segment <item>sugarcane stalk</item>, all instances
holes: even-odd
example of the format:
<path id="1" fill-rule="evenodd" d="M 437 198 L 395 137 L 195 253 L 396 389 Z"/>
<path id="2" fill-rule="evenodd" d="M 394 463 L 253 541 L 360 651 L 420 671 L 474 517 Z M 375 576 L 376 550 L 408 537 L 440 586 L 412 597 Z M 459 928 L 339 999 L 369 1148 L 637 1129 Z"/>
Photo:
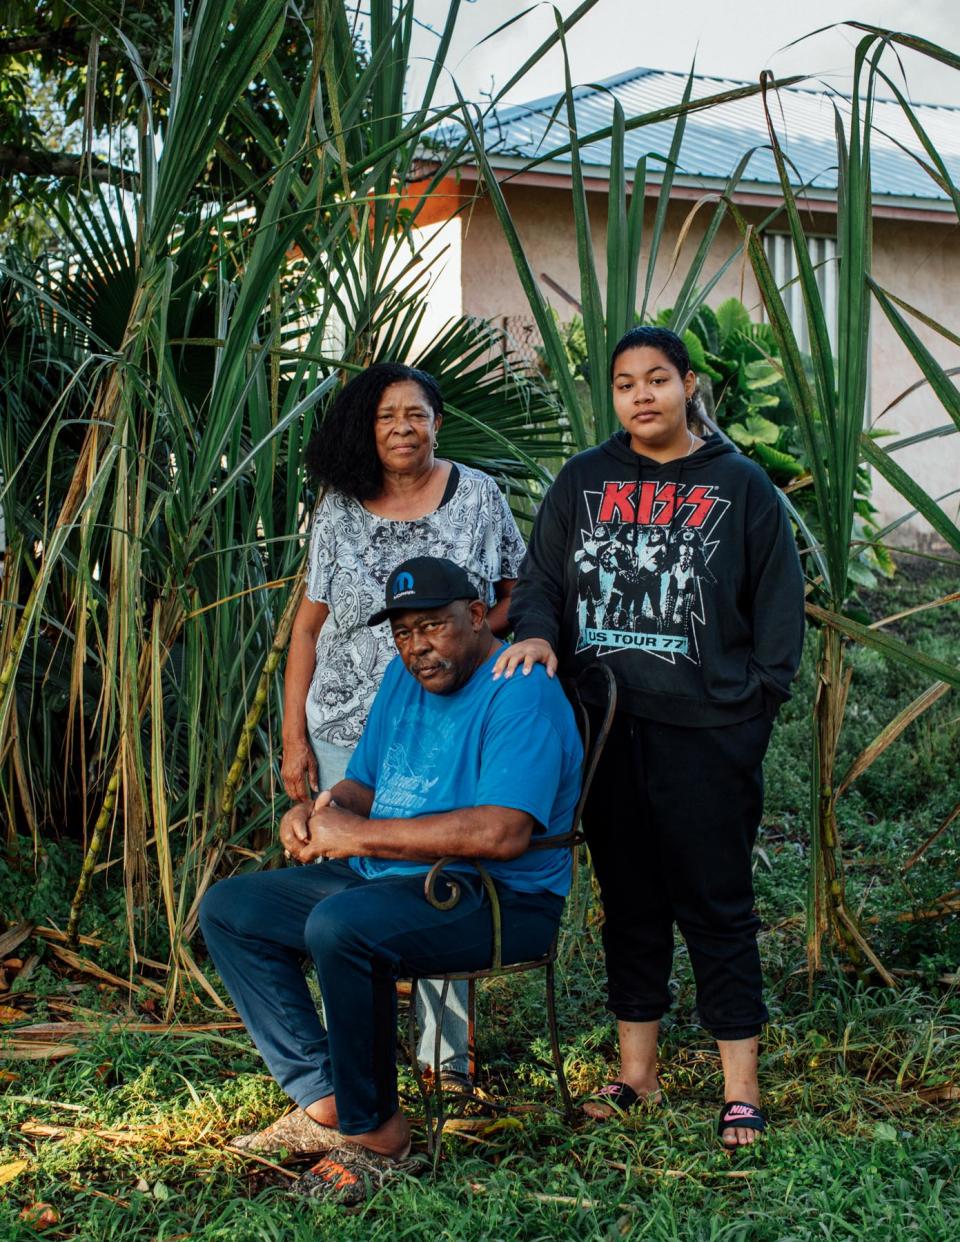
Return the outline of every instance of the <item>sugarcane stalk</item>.
<path id="1" fill-rule="evenodd" d="M 78 942 L 79 921 L 82 909 L 98 860 L 104 837 L 113 819 L 120 780 L 120 760 L 119 758 L 108 783 L 106 792 L 99 816 L 94 826 L 87 852 L 84 858 L 78 883 L 71 904 L 66 931 L 67 943 L 68 947 L 75 948 Z"/>
<path id="2" fill-rule="evenodd" d="M 843 657 L 841 640 L 836 631 L 825 629 L 822 638 L 820 673 L 821 690 L 815 715 L 819 761 L 818 819 L 814 829 L 819 834 L 820 888 L 823 898 L 826 921 L 848 952 L 854 940 L 839 912 L 843 908 L 845 882 L 836 816 L 834 782 L 837 743 L 843 711 Z"/>
<path id="3" fill-rule="evenodd" d="M 236 756 L 228 774 L 221 800 L 221 810 L 215 830 L 215 837 L 225 835 L 226 818 L 232 810 L 251 739 L 266 703 L 270 676 L 274 674 L 288 642 L 293 622 L 305 585 L 306 564 L 304 560 L 274 638 L 274 643 L 265 663 L 252 707 L 246 718 Z M 79 880 L 71 905 L 68 927 L 70 942 L 75 944 L 83 904 L 98 863 L 107 827 L 113 818 L 120 778 L 121 759 L 118 757 L 82 866 Z M 159 625 L 158 658 L 162 668 L 185 621 L 185 612 L 178 592 L 171 586 L 154 615 L 154 627 Z M 141 650 L 138 671 L 139 695 L 139 719 L 143 719 L 152 701 L 147 689 L 155 673 L 153 662 L 154 645 L 152 638 Z"/>
<path id="4" fill-rule="evenodd" d="M 34 622 L 46 590 L 47 577 L 42 571 L 36 575 L 0 670 L 0 744 L 8 721 L 13 698 L 15 673 L 30 629 Z M 72 479 L 56 522 L 55 531 L 71 524 L 86 492 L 87 464 L 95 447 L 97 436 L 97 426 L 93 424 L 89 427 L 83 442 Z"/>
<path id="5" fill-rule="evenodd" d="M 58 544 L 62 532 L 73 525 L 76 516 L 90 490 L 90 471 L 95 469 L 103 449 L 101 430 L 112 431 L 116 412 L 122 397 L 121 366 L 114 366 L 99 396 L 80 448 L 76 464 L 47 546 Z M 0 668 L 0 752 L 2 752 L 11 714 L 15 685 L 15 674 L 25 647 L 28 634 L 46 595 L 50 574 L 46 563 L 34 580 L 12 640 Z M 141 285 L 134 295 L 124 338 L 119 351 L 122 355 L 135 335 L 143 311 L 144 291 Z"/>
<path id="6" fill-rule="evenodd" d="M 294 620 L 304 593 L 306 578 L 306 559 L 298 573 L 274 636 L 274 640 L 263 666 L 251 707 L 245 718 L 233 760 L 225 778 L 220 800 L 219 813 L 212 835 L 215 840 L 220 840 L 226 835 L 227 823 L 234 809 L 237 794 L 254 735 L 267 704 L 270 684 L 289 642 Z"/>
<path id="7" fill-rule="evenodd" d="M 861 970 L 867 962 L 873 967 L 887 986 L 896 987 L 896 982 L 868 943 L 846 903 L 846 880 L 836 810 L 840 790 L 836 789 L 834 780 L 838 747 L 853 670 L 845 667 L 842 635 L 826 626 L 821 633 L 817 675 L 818 687 L 813 716 L 817 786 L 812 829 L 815 847 L 811 852 L 811 898 L 813 907 L 808 936 L 808 967 L 811 977 L 820 966 L 823 933 L 830 929 L 846 957 Z"/>
<path id="8" fill-rule="evenodd" d="M 200 903 L 215 873 L 224 850 L 228 824 L 235 807 L 237 793 L 254 734 L 268 700 L 270 680 L 275 674 L 288 644 L 294 620 L 302 598 L 306 582 L 306 557 L 304 557 L 275 633 L 274 639 L 258 681 L 253 703 L 245 718 L 233 760 L 225 778 L 220 800 L 219 812 L 212 831 L 202 874 L 191 906 L 183 925 L 180 944 L 189 942 L 196 928 Z"/>
<path id="9" fill-rule="evenodd" d="M 114 815 L 123 757 L 122 748 L 116 758 L 113 772 L 107 786 L 106 794 L 89 842 L 72 902 L 67 927 L 68 944 L 76 947 L 80 915 L 92 877 L 96 870 L 106 831 Z M 166 662 L 173 640 L 183 623 L 184 613 L 179 601 L 167 599 L 159 605 L 154 615 L 159 614 L 160 635 L 159 640 L 159 668 Z M 138 670 L 139 691 L 138 696 L 139 709 L 138 718 L 142 722 L 151 701 L 146 691 L 153 670 L 151 666 L 152 646 L 147 644 L 141 654 Z"/>

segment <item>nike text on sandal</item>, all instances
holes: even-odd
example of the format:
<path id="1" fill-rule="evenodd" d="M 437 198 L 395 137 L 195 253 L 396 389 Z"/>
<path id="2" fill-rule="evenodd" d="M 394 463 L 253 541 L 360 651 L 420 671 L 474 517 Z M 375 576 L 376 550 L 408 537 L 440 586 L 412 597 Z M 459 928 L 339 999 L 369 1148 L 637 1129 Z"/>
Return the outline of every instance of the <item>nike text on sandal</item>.
<path id="1" fill-rule="evenodd" d="M 766 1127 L 766 1120 L 759 1108 L 742 1101 L 726 1101 L 720 1111 L 717 1131 L 722 1140 L 726 1131 L 730 1129 L 747 1129 L 762 1132 Z M 724 1144 L 725 1147 L 732 1148 L 745 1144 Z"/>
<path id="2" fill-rule="evenodd" d="M 629 1084 L 619 1081 L 613 1081 L 583 1099 L 580 1104 L 595 1103 L 610 1106 L 613 1111 L 610 1116 L 625 1112 L 637 1106 L 654 1105 L 660 1102 L 659 1087 L 655 1092 L 647 1094 L 638 1093 Z M 593 1118 L 600 1121 L 604 1118 Z"/>

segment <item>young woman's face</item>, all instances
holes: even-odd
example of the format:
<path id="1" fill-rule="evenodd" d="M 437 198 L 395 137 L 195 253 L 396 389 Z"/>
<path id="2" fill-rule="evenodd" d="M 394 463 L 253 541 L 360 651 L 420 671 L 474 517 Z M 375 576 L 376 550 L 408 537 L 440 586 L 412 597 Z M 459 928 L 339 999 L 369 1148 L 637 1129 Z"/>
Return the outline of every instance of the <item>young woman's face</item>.
<path id="1" fill-rule="evenodd" d="M 613 371 L 613 403 L 618 419 L 630 437 L 631 449 L 659 461 L 667 461 L 686 454 L 692 443 L 686 422 L 686 401 L 695 391 L 696 377 L 691 370 L 683 377 L 663 352 L 651 346 L 637 346 L 624 350 L 615 360 Z"/>
<path id="2" fill-rule="evenodd" d="M 381 396 L 374 418 L 374 430 L 376 449 L 383 467 L 388 471 L 417 474 L 431 464 L 435 435 L 440 423 L 423 389 L 415 381 L 401 381 L 388 386 Z"/>

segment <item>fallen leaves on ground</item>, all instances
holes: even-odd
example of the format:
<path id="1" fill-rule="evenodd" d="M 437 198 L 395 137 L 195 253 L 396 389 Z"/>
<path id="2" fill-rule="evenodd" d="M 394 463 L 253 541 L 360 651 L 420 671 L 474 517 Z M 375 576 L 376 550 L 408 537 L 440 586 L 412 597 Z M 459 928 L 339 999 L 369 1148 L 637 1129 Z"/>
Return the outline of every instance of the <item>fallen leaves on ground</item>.
<path id="1" fill-rule="evenodd" d="M 960 1085 L 950 1083 L 927 1087 L 918 1089 L 917 1093 L 926 1103 L 943 1103 L 960 1101 Z"/>
<path id="2" fill-rule="evenodd" d="M 147 988 L 162 997 L 164 993 L 163 986 L 142 976 L 137 976 L 132 980 L 125 979 L 100 967 L 95 963 L 54 942 L 50 947 L 53 953 L 67 965 L 81 973 L 92 976 L 114 986 L 134 992 L 141 988 Z"/>
<path id="3" fill-rule="evenodd" d="M 36 1202 L 25 1207 L 19 1214 L 21 1220 L 35 1230 L 43 1230 L 51 1227 L 59 1223 L 60 1216 L 56 1209 L 48 1203 Z"/>
<path id="4" fill-rule="evenodd" d="M 0 1166 L 0 1186 L 4 1185 L 12 1181 L 29 1167 L 29 1162 L 25 1160 L 18 1160 Z"/>
<path id="5" fill-rule="evenodd" d="M 41 1042 L 31 1040 L 11 1039 L 5 1041 L 0 1050 L 0 1058 L 11 1060 L 56 1060 L 76 1053 L 79 1049 L 72 1044 Z"/>
<path id="6" fill-rule="evenodd" d="M 22 922 L 0 934 L 0 959 L 7 957 L 13 953 L 23 941 L 27 939 L 34 931 L 34 926 L 28 922 Z"/>

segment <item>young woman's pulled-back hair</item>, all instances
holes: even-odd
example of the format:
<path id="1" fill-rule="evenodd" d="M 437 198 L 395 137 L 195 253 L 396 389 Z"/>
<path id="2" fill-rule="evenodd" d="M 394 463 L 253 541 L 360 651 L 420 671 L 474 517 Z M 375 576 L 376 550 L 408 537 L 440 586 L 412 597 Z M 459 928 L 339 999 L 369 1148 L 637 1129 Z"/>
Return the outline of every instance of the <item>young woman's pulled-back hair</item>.
<path id="1" fill-rule="evenodd" d="M 671 330 L 657 326 L 643 325 L 628 330 L 614 348 L 610 363 L 610 381 L 613 382 L 616 362 L 620 355 L 633 348 L 653 348 L 663 353 L 683 379 L 692 368 L 687 348 L 682 338 Z M 707 415 L 698 392 L 687 399 L 686 408 L 687 423 L 693 433 L 702 434 L 716 431 L 717 427 Z"/>
<path id="2" fill-rule="evenodd" d="M 383 470 L 375 445 L 374 422 L 377 408 L 384 392 L 390 385 L 411 380 L 420 387 L 436 417 L 442 417 L 444 410 L 442 395 L 434 377 L 426 372 L 400 363 L 380 362 L 372 365 L 349 381 L 337 395 L 321 424 L 310 439 L 306 451 L 306 465 L 322 489 L 333 488 L 359 501 L 375 497 L 382 488 Z"/>

